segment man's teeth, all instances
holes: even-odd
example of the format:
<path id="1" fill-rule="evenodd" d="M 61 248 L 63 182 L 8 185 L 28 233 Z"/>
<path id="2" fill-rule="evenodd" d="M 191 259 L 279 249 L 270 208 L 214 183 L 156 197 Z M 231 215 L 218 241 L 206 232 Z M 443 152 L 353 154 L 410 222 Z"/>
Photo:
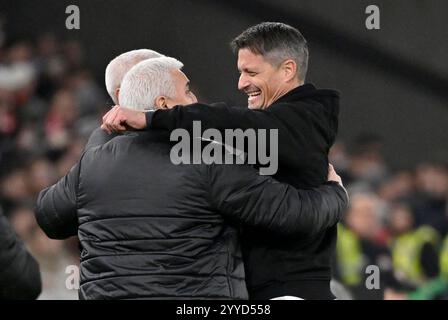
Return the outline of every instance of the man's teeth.
<path id="1" fill-rule="evenodd" d="M 253 92 L 249 92 L 247 93 L 249 97 L 252 97 L 257 96 L 261 94 L 261 91 L 257 91 Z"/>

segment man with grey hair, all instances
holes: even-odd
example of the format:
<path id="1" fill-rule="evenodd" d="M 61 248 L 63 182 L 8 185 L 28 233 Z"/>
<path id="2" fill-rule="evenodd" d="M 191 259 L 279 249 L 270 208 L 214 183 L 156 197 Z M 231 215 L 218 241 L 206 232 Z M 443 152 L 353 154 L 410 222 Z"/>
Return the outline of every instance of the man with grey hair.
<path id="1" fill-rule="evenodd" d="M 133 66 L 142 61 L 148 59 L 163 57 L 164 55 L 152 50 L 148 49 L 138 49 L 136 50 L 128 51 L 116 57 L 110 61 L 106 68 L 105 73 L 105 83 L 107 91 L 110 96 L 115 104 L 119 104 L 119 96 L 121 84 L 123 79 L 126 74 Z"/>
<path id="2" fill-rule="evenodd" d="M 325 182 L 328 168 L 328 152 L 335 139 L 338 127 L 339 93 L 333 90 L 321 90 L 306 81 L 309 53 L 307 42 L 297 28 L 278 22 L 264 22 L 251 27 L 244 31 L 232 41 L 231 46 L 238 59 L 237 64 L 240 74 L 238 88 L 248 96 L 247 108 L 198 104 L 146 113 L 115 107 L 104 116 L 102 128 L 109 132 L 122 130 L 128 126 L 137 129 L 164 129 L 171 130 L 182 128 L 192 131 L 194 121 L 201 121 L 201 128 L 205 130 L 211 128 L 222 130 L 229 129 L 278 129 L 279 168 L 274 177 L 280 181 L 288 183 L 297 188 L 303 187 L 308 188 L 317 186 Z M 252 299 L 267 299 L 285 296 L 294 296 L 307 299 L 334 299 L 330 289 L 331 271 L 331 259 L 334 255 L 337 236 L 336 225 L 305 241 L 293 241 L 289 242 L 248 229 L 244 231 L 243 244 L 248 288 Z"/>
<path id="3" fill-rule="evenodd" d="M 119 55 L 110 61 L 105 70 L 105 85 L 109 95 L 115 104 L 120 104 L 120 90 L 122 83 L 124 77 L 131 68 L 140 62 L 149 59 L 163 57 L 165 56 L 153 50 L 147 49 L 139 49 L 126 52 Z M 94 130 L 85 146 L 85 150 L 92 147 L 105 143 L 116 135 L 108 135 L 104 133 L 104 131 L 99 128 Z"/>
<path id="4" fill-rule="evenodd" d="M 122 81 L 121 100 L 123 104 L 130 106 L 134 109 L 144 111 L 159 109 L 166 109 L 168 105 L 172 105 L 191 104 L 197 102 L 196 96 L 191 91 L 189 87 L 189 80 L 181 70 L 184 65 L 179 61 L 170 57 L 161 57 L 143 61 L 137 64 L 129 70 Z"/>
<path id="5" fill-rule="evenodd" d="M 244 269 L 239 242 L 238 226 L 241 224 L 284 237 L 312 237 L 337 223 L 347 205 L 347 197 L 338 177 L 333 171 L 326 184 L 307 190 L 299 190 L 266 176 L 260 176 L 255 169 L 244 165 L 175 165 L 170 160 L 169 133 L 161 130 L 128 132 L 100 146 L 88 149 L 68 174 L 57 183 L 41 192 L 36 205 L 36 220 L 50 238 L 61 239 L 78 234 L 82 248 L 81 259 L 80 299 L 140 299 L 248 299 Z M 134 103 L 137 109 L 169 109 L 177 105 L 195 102 L 196 98 L 188 87 L 188 79 L 181 71 L 182 64 L 174 58 L 163 57 L 143 61 L 133 67 L 125 76 L 121 88 L 121 99 Z"/>

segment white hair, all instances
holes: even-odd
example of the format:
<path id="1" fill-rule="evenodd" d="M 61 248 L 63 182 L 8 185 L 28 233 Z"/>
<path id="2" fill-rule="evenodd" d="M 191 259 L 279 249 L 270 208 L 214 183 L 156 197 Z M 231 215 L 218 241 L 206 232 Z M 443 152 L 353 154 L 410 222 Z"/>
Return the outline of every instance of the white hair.
<path id="1" fill-rule="evenodd" d="M 126 52 L 114 58 L 107 66 L 105 72 L 105 83 L 107 91 L 115 104 L 119 104 L 118 97 L 116 94 L 116 90 L 120 88 L 123 79 L 125 75 L 133 66 L 142 61 L 148 59 L 163 57 L 164 55 L 152 50 L 146 49 L 139 49 Z"/>
<path id="2" fill-rule="evenodd" d="M 176 70 L 180 70 L 184 65 L 176 59 L 169 57 L 160 57 L 140 62 L 130 69 L 123 79 L 120 91 L 120 101 L 121 105 L 137 110 L 153 110 L 155 106 L 155 101 L 158 96 L 162 96 L 173 97 L 176 93 L 175 85 L 171 71 Z"/>

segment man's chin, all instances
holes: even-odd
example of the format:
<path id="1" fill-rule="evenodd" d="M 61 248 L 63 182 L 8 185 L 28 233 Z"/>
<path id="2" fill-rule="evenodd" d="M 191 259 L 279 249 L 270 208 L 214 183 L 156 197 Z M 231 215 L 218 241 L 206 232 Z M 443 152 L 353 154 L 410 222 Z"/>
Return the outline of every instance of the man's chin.
<path id="1" fill-rule="evenodd" d="M 248 108 L 251 109 L 256 109 L 254 110 L 258 109 L 262 109 L 262 105 L 258 104 L 248 104 Z"/>

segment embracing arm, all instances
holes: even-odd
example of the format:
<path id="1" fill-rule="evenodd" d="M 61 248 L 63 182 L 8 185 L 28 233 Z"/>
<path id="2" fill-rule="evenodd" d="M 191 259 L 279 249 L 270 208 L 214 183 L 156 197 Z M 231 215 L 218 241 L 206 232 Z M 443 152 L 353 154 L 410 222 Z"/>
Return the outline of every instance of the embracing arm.
<path id="1" fill-rule="evenodd" d="M 219 130 L 240 128 L 244 130 L 249 128 L 258 129 L 268 129 L 277 128 L 280 124 L 275 116 L 270 112 L 263 110 L 252 110 L 247 108 L 229 107 L 225 103 L 206 104 L 196 103 L 185 106 L 176 106 L 170 109 L 161 109 L 154 111 L 145 112 L 129 109 L 124 107 L 116 106 L 109 111 L 103 118 L 102 129 L 108 132 L 121 132 L 127 130 L 129 127 L 135 129 L 143 129 L 148 128 L 172 130 L 179 128 L 184 128 L 188 130 L 192 130 L 193 121 L 201 121 L 202 129 L 215 128 Z"/>
<path id="2" fill-rule="evenodd" d="M 146 124 L 147 128 L 162 129 L 173 130 L 177 128 L 182 128 L 191 131 L 192 127 L 193 121 L 201 121 L 201 125 L 202 129 L 214 128 L 219 130 L 240 128 L 244 130 L 249 128 L 260 129 L 267 129 L 275 127 L 274 120 L 271 114 L 262 110 L 253 110 L 246 108 L 234 107 L 230 107 L 223 103 L 209 104 L 196 103 L 186 106 L 177 106 L 170 109 L 157 110 L 153 112 L 148 112 L 145 114 L 146 118 Z"/>
<path id="3" fill-rule="evenodd" d="M 36 219 L 39 225 L 49 238 L 56 239 L 63 239 L 77 235 L 78 225 L 76 199 L 77 201 L 76 189 L 77 191 L 79 172 L 79 161 L 70 171 L 69 173 L 55 184 L 41 191 L 38 197 L 36 207 Z"/>
<path id="4" fill-rule="evenodd" d="M 202 130 L 212 128 L 222 131 L 226 129 L 254 129 L 277 130 L 278 155 L 281 163 L 297 168 L 306 163 L 312 155 L 308 154 L 308 158 L 303 158 L 303 153 L 309 149 L 310 139 L 308 133 L 313 132 L 313 124 L 310 120 L 305 109 L 296 108 L 294 120 L 286 121 L 283 111 L 284 105 L 278 104 L 267 110 L 254 110 L 246 108 L 230 107 L 222 103 L 210 105 L 197 103 L 185 106 L 176 106 L 170 109 L 164 109 L 147 112 L 138 111 L 116 106 L 103 117 L 102 129 L 108 132 L 121 132 L 130 127 L 136 129 L 143 129 L 147 128 L 162 129 L 170 131 L 180 128 L 193 132 L 193 121 L 200 121 Z M 268 139 L 266 148 L 270 151 L 271 139 Z M 296 116 L 299 111 L 304 116 Z M 281 113 L 282 119 L 278 118 Z"/>
<path id="5" fill-rule="evenodd" d="M 348 205 L 348 197 L 346 191 L 338 182 L 330 181 L 317 188 L 306 190 L 296 189 L 290 185 L 278 182 L 270 177 L 258 175 L 257 171 L 246 165 L 210 165 L 208 169 L 210 202 L 224 215 L 245 225 L 267 229 L 277 234 L 295 237 L 311 237 L 334 225 L 341 220 L 342 216 Z"/>

